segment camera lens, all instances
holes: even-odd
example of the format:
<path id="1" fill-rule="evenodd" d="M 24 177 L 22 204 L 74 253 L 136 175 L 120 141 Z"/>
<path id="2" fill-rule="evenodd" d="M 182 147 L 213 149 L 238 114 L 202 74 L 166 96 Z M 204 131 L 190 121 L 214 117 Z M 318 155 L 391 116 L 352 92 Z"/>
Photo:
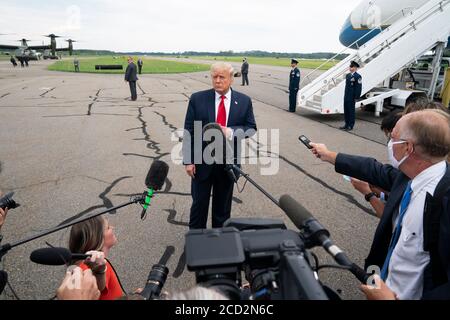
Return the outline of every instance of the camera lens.
<path id="1" fill-rule="evenodd" d="M 166 266 L 161 264 L 158 264 L 153 266 L 148 278 L 147 282 L 147 286 L 151 287 L 152 296 L 155 297 L 159 297 L 162 289 L 166 282 L 169 271 L 169 270 Z"/>

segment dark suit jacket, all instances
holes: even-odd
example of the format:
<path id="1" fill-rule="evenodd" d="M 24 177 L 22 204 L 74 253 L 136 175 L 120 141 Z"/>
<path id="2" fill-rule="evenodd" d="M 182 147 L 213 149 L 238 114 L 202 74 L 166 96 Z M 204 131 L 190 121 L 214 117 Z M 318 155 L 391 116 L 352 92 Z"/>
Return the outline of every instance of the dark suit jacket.
<path id="1" fill-rule="evenodd" d="M 437 187 L 434 196 L 428 195 L 424 209 L 424 251 L 430 252 L 431 262 L 425 271 L 424 280 L 424 288 L 423 299 L 450 299 L 450 194 L 449 190 L 450 184 L 450 170 L 447 164 L 447 172 Z M 370 252 L 366 260 L 365 268 L 376 264 L 381 269 L 386 258 L 393 231 L 392 223 L 394 214 L 398 209 L 405 190 L 410 179 L 400 171 L 389 165 L 384 165 L 376 161 L 375 159 L 339 154 L 335 166 L 336 172 L 360 179 L 390 192 L 389 198 L 380 222 L 377 228 Z"/>
<path id="2" fill-rule="evenodd" d="M 249 64 L 248 62 L 244 62 L 242 65 L 241 69 L 241 73 L 245 74 L 249 73 Z"/>
<path id="3" fill-rule="evenodd" d="M 135 64 L 133 63 L 129 63 L 131 64 L 128 64 L 125 74 L 125 80 L 129 82 L 134 82 L 138 80 L 137 75 L 137 68 Z"/>
<path id="4" fill-rule="evenodd" d="M 183 163 L 186 165 L 194 163 L 195 158 L 194 151 L 198 153 L 198 150 L 194 150 L 194 142 L 196 138 L 194 134 L 194 122 L 199 121 L 202 123 L 202 128 L 207 124 L 216 122 L 215 99 L 215 91 L 212 89 L 195 93 L 191 96 L 189 103 L 184 126 L 185 131 L 190 133 L 191 139 L 189 139 L 185 136 L 183 140 Z M 253 128 L 256 133 L 257 128 L 251 99 L 247 96 L 233 90 L 232 89 L 230 112 L 227 126 L 235 131 L 239 130 L 246 131 Z M 197 164 L 197 171 L 196 178 L 203 180 L 208 177 L 212 170 L 213 165 Z M 202 153 L 206 145 L 204 142 L 202 145 Z M 234 144 L 241 143 L 235 139 Z M 235 158 L 239 155 L 235 154 Z M 249 136 L 243 137 L 248 138 Z"/>

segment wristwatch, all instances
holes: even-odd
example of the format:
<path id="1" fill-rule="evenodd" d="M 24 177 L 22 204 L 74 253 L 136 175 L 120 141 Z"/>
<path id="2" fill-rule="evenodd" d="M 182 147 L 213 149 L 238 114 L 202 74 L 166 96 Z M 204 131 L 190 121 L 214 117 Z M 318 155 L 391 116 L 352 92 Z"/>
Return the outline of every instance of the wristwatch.
<path id="1" fill-rule="evenodd" d="M 370 201 L 373 197 L 377 197 L 377 194 L 374 192 L 370 192 L 369 194 L 365 195 L 365 199 L 367 202 L 371 202 Z"/>
<path id="2" fill-rule="evenodd" d="M 369 194 L 365 195 L 365 199 L 367 202 L 371 202 L 369 201 L 374 197 L 378 197 L 378 195 L 374 192 L 370 192 Z"/>

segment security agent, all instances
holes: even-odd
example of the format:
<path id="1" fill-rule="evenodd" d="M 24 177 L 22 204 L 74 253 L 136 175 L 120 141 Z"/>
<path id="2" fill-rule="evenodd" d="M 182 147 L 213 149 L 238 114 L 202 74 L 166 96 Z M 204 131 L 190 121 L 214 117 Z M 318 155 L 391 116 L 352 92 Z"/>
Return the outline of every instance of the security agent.
<path id="1" fill-rule="evenodd" d="M 136 102 L 137 98 L 137 94 L 136 83 L 138 79 L 137 74 L 137 68 L 133 61 L 133 57 L 129 57 L 128 60 L 128 64 L 125 75 L 125 81 L 129 83 L 131 95 L 131 100 Z"/>
<path id="2" fill-rule="evenodd" d="M 300 70 L 297 68 L 298 62 L 298 60 L 294 59 L 291 60 L 291 65 L 292 69 L 290 74 L 289 93 L 290 93 L 289 100 L 289 112 L 295 113 L 294 112 L 296 111 L 297 99 L 297 95 L 299 90 L 301 73 L 300 74 Z"/>
<path id="3" fill-rule="evenodd" d="M 346 83 L 344 99 L 344 105 L 345 125 L 340 128 L 342 130 L 349 131 L 353 130 L 355 123 L 355 117 L 356 101 L 360 98 L 362 91 L 362 77 L 357 71 L 360 66 L 356 61 L 352 61 L 350 65 L 350 73 L 346 75 Z"/>

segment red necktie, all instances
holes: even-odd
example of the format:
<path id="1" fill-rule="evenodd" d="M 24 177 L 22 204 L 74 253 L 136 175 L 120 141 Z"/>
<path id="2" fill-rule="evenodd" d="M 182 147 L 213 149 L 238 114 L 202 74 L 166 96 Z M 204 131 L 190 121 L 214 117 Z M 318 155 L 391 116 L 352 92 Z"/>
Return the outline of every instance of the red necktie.
<path id="1" fill-rule="evenodd" d="M 227 116 L 225 106 L 225 99 L 226 97 L 222 95 L 221 97 L 221 101 L 219 105 L 219 108 L 217 118 L 217 123 L 224 127 L 226 127 L 226 122 Z"/>

